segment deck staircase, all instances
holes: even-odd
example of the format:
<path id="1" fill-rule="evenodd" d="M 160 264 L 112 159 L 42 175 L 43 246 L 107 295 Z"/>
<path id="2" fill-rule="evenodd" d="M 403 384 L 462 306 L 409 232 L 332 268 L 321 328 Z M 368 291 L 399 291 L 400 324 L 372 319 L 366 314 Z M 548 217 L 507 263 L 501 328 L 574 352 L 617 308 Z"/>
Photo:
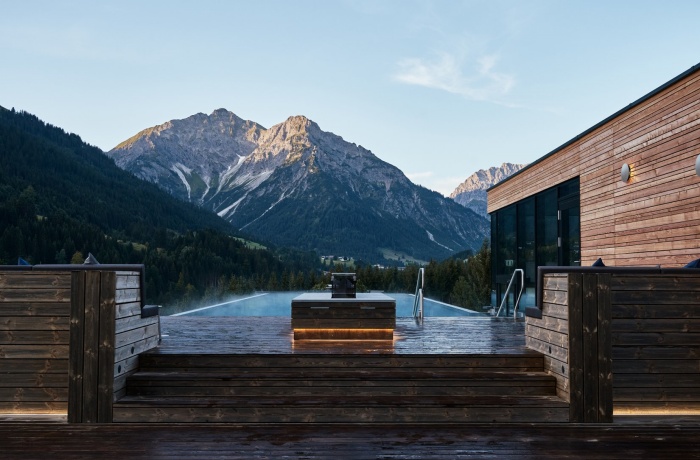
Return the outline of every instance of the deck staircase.
<path id="1" fill-rule="evenodd" d="M 170 423 L 191 422 L 240 423 L 359 423 L 392 424 L 492 422 L 568 422 L 569 405 L 556 396 L 555 379 L 544 372 L 542 355 L 533 351 L 518 354 L 457 354 L 439 355 L 345 354 L 171 354 L 147 353 L 140 356 L 140 371 L 127 379 L 127 395 L 113 405 L 114 422 L 147 422 Z"/>

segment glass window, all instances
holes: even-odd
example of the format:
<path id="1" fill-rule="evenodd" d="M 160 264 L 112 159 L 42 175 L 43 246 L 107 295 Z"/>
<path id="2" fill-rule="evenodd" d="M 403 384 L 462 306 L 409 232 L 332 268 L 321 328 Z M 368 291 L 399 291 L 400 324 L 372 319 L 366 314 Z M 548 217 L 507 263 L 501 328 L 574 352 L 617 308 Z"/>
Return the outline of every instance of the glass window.
<path id="1" fill-rule="evenodd" d="M 536 221 L 537 243 L 536 257 L 538 266 L 554 266 L 558 265 L 558 224 L 557 189 L 551 189 L 537 195 L 536 200 Z"/>
<path id="2" fill-rule="evenodd" d="M 533 306 L 535 302 L 536 268 L 535 247 L 536 249 L 535 230 L 535 198 L 530 198 L 517 203 L 517 241 L 518 245 L 517 252 L 517 267 L 524 270 L 525 287 L 521 301 L 521 306 Z"/>

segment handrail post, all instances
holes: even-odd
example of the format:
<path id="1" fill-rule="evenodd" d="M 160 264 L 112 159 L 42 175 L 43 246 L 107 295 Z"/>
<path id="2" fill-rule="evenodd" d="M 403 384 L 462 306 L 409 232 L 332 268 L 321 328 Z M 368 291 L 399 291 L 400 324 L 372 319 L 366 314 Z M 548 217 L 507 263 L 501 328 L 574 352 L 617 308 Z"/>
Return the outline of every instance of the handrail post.
<path id="1" fill-rule="evenodd" d="M 522 269 L 516 268 L 513 272 L 509 283 L 504 295 L 503 299 L 495 316 L 499 316 L 503 308 L 507 301 L 508 295 L 515 280 L 515 276 L 519 273 L 521 278 L 521 283 L 520 290 L 515 302 L 514 307 L 514 319 L 517 318 L 517 311 L 524 287 L 524 270 Z"/>
<path id="2" fill-rule="evenodd" d="M 416 286 L 414 302 L 413 314 L 414 318 L 418 318 L 421 322 L 423 319 L 423 298 L 424 280 L 424 276 L 425 268 L 421 267 L 418 272 L 418 276 Z"/>

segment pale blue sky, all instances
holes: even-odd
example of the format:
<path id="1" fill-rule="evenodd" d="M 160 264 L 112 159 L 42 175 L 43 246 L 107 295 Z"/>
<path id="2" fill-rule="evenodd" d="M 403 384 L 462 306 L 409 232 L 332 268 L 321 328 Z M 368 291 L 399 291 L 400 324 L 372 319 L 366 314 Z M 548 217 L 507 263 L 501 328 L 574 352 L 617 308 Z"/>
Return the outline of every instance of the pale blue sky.
<path id="1" fill-rule="evenodd" d="M 474 171 L 507 162 L 531 162 L 700 61 L 700 1 L 591 0 L 575 2 L 549 0 L 517 1 L 303 0 L 199 1 L 66 1 L 0 0 L 0 106 L 26 110 L 81 137 L 106 151 L 145 128 L 201 112 L 208 113 L 222 107 L 269 127 L 299 113 L 317 122 L 321 128 L 372 150 L 378 157 L 398 167 L 415 182 L 447 195 Z"/>

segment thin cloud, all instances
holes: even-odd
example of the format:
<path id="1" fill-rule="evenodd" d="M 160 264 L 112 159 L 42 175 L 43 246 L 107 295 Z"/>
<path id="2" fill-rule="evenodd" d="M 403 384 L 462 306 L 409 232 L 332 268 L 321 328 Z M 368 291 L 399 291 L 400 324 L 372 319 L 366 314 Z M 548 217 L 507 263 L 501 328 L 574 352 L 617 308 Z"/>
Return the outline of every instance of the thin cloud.
<path id="1" fill-rule="evenodd" d="M 497 102 L 511 90 L 515 84 L 515 77 L 495 70 L 498 59 L 497 55 L 484 55 L 471 64 L 471 68 L 450 54 L 442 53 L 438 58 L 431 61 L 418 58 L 412 58 L 404 59 L 398 62 L 399 70 L 395 76 L 396 80 L 403 83 L 437 89 L 462 96 L 471 100 Z"/>

